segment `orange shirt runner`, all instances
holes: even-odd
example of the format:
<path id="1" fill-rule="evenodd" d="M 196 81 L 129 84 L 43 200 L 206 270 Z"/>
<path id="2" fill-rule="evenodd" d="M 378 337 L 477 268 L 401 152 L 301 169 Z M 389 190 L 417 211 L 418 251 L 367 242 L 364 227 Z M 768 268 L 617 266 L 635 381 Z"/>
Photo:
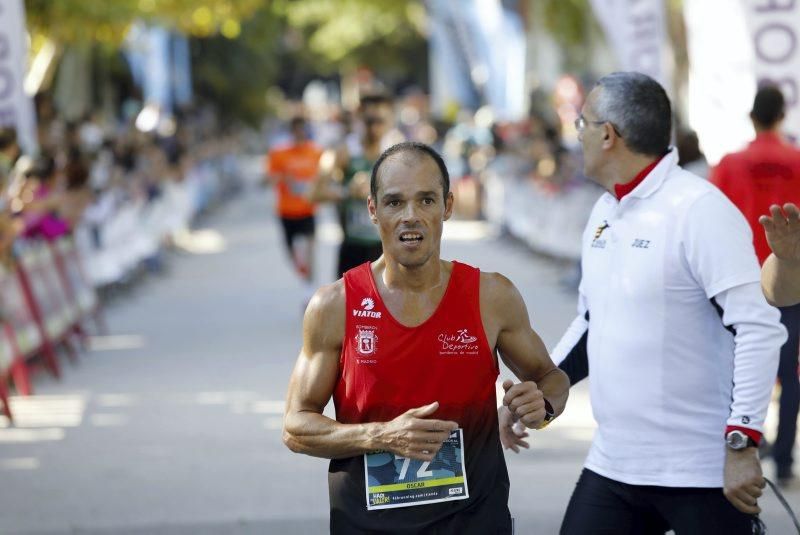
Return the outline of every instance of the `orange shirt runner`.
<path id="1" fill-rule="evenodd" d="M 268 156 L 268 171 L 269 175 L 278 179 L 276 187 L 278 196 L 277 209 L 278 214 L 281 218 L 292 219 L 298 219 L 313 216 L 315 211 L 315 206 L 307 200 L 307 194 L 318 173 L 320 159 L 322 151 L 316 144 L 310 141 L 284 146 L 271 150 Z"/>

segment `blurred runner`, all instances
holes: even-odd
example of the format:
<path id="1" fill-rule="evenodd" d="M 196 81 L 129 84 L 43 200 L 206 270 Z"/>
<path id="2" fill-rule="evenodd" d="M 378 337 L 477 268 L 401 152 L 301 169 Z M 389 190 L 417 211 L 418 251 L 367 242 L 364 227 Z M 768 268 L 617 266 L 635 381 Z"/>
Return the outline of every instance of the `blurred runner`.
<path id="1" fill-rule="evenodd" d="M 483 273 L 473 267 L 440 259 L 442 224 L 452 215 L 453 201 L 448 172 L 440 156 L 427 145 L 402 142 L 383 153 L 372 172 L 368 215 L 380 230 L 384 253 L 377 262 L 361 264 L 336 282 L 319 290 L 309 305 L 304 321 L 303 347 L 290 381 L 284 426 L 284 441 L 293 451 L 329 459 L 330 531 L 335 534 L 371 533 L 510 534 L 513 528 L 508 506 L 509 480 L 499 437 L 496 392 L 498 354 L 522 382 L 504 381 L 503 413 L 530 428 L 542 428 L 564 410 L 569 386 L 566 375 L 555 367 L 538 335 L 531 327 L 524 302 L 514 285 L 499 273 Z M 332 397 L 336 408 L 336 420 L 322 414 Z"/>
<path id="2" fill-rule="evenodd" d="M 346 271 L 367 261 L 376 260 L 382 253 L 380 238 L 376 228 L 370 219 L 367 209 L 367 199 L 369 195 L 370 173 L 375 162 L 383 150 L 402 140 L 402 136 L 394 127 L 394 112 L 392 99 L 386 94 L 370 94 L 360 98 L 359 117 L 363 130 L 351 133 L 336 150 L 330 168 L 321 174 L 312 198 L 317 201 L 332 201 L 337 203 L 337 209 L 343 236 L 338 255 L 337 276 L 341 277 Z"/>
<path id="3" fill-rule="evenodd" d="M 287 249 L 296 272 L 307 283 L 309 294 L 313 286 L 313 258 L 315 227 L 315 206 L 309 199 L 310 188 L 318 174 L 321 149 L 309 139 L 306 121 L 301 117 L 295 117 L 290 122 L 291 140 L 288 145 L 280 146 L 270 151 L 268 158 L 268 179 L 275 185 L 277 193 L 277 211 L 283 228 Z"/>

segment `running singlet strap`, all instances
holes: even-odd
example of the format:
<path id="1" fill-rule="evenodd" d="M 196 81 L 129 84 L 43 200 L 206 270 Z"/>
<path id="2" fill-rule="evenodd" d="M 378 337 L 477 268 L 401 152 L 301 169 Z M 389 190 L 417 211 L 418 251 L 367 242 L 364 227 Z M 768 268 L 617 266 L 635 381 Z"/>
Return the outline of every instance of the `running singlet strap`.
<path id="1" fill-rule="evenodd" d="M 509 481 L 498 433 L 495 390 L 498 368 L 483 328 L 479 303 L 480 271 L 472 267 L 454 261 L 449 284 L 436 311 L 421 325 L 411 328 L 400 324 L 385 306 L 376 288 L 369 262 L 349 271 L 344 276 L 347 313 L 346 328 L 340 361 L 340 378 L 334 393 L 337 420 L 344 423 L 386 422 L 410 409 L 439 401 L 440 408 L 431 418 L 457 421 L 463 431 L 466 477 L 469 487 L 469 499 L 368 511 L 365 498 L 364 456 L 331 460 L 329 472 L 331 533 L 354 533 L 390 531 L 394 533 L 434 532 L 439 533 L 511 533 L 511 521 L 507 505 Z M 403 462 L 386 465 L 387 470 L 399 469 Z"/>

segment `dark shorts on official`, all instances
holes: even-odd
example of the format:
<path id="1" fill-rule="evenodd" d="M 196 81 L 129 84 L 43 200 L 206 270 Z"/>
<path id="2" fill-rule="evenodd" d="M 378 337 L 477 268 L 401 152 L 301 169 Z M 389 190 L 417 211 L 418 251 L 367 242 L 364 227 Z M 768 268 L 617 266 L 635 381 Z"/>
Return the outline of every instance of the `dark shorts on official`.
<path id="1" fill-rule="evenodd" d="M 739 511 L 724 496 L 721 488 L 695 488 L 630 485 L 607 478 L 584 468 L 570 500 L 561 528 L 561 535 L 662 535 L 672 529 L 679 535 L 752 535 L 756 517 Z"/>

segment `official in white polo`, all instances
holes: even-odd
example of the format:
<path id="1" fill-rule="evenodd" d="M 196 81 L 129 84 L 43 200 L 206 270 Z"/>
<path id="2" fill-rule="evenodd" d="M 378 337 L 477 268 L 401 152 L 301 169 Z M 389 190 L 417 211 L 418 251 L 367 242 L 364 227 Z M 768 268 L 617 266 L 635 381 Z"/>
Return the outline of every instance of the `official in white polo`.
<path id="1" fill-rule="evenodd" d="M 640 73 L 615 73 L 602 78 L 588 96 L 576 125 L 584 152 L 585 174 L 608 190 L 595 204 L 583 237 L 582 270 L 577 316 L 551 355 L 576 383 L 591 372 L 591 402 L 598 429 L 562 523 L 561 534 L 598 534 L 700 533 L 751 534 L 759 508 L 757 502 L 764 485 L 757 449 L 777 367 L 780 347 L 787 337 L 776 309 L 767 304 L 760 288 L 760 270 L 748 224 L 738 210 L 713 185 L 678 167 L 676 150 L 670 149 L 671 105 L 660 84 Z M 501 420 L 501 436 L 507 448 L 520 443 L 506 419 Z"/>

